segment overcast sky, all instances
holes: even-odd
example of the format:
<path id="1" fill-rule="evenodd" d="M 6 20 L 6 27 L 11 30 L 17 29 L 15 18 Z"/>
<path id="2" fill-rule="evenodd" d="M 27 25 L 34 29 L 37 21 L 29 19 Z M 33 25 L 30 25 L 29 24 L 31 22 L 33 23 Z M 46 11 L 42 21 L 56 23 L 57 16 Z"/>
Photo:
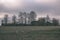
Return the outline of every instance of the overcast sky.
<path id="1" fill-rule="evenodd" d="M 16 14 L 16 15 L 20 12 L 22 11 L 23 13 L 24 11 L 29 13 L 30 11 L 34 11 L 38 14 L 36 15 L 43 17 L 47 15 L 48 14 L 51 18 L 55 17 L 56 18 L 60 18 L 60 0 L 0 0 L 0 18 L 2 18 L 5 14 L 9 14 L 10 17 L 12 14 Z"/>

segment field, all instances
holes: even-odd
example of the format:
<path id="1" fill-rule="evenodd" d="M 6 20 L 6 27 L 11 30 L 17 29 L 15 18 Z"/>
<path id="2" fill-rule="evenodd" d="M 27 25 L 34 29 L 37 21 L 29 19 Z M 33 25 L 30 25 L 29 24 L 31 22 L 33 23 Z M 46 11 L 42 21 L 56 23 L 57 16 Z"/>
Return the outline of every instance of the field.
<path id="1" fill-rule="evenodd" d="M 22 27 L 16 26 L 18 27 L 14 26 L 16 27 L 0 27 L 0 40 L 60 40 L 60 27 L 58 26 L 28 26 L 24 27 L 26 26 L 20 26 Z"/>

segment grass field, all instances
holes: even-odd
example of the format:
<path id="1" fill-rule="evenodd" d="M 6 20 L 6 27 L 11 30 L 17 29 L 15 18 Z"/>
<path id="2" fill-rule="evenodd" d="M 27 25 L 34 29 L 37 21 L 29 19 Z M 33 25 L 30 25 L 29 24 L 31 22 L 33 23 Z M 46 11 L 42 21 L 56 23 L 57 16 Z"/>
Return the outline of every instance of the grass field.
<path id="1" fill-rule="evenodd" d="M 60 27 L 58 26 L 39 26 L 41 27 L 37 26 L 33 26 L 35 27 L 31 26 L 25 26 L 27 27 L 23 26 L 21 27 L 17 26 L 19 27 L 0 27 L 0 40 L 60 40 Z"/>

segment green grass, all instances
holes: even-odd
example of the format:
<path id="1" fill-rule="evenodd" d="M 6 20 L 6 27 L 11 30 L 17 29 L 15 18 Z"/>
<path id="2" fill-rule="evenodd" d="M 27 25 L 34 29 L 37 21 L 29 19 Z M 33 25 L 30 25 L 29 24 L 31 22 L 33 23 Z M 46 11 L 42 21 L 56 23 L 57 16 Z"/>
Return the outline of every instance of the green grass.
<path id="1" fill-rule="evenodd" d="M 0 38 L 2 40 L 4 39 L 4 40 L 60 40 L 60 28 L 59 27 L 56 27 L 54 28 L 54 27 L 49 27 L 47 28 L 47 27 L 2 27 L 2 28 L 0 28 L 1 32 L 0 32 Z M 3 36 L 1 37 L 1 36 Z M 36 29 L 36 30 L 35 30 Z M 2 38 L 2 39 L 1 38 Z"/>

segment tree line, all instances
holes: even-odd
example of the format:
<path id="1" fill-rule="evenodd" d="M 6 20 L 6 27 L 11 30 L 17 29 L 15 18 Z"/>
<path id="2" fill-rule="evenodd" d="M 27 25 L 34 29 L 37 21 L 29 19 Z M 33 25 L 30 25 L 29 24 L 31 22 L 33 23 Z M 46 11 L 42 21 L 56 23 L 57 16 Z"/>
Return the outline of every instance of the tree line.
<path id="1" fill-rule="evenodd" d="M 59 24 L 59 20 L 58 20 L 54 18 L 51 20 L 48 14 L 46 17 L 38 18 L 38 20 L 36 20 L 37 16 L 37 14 L 33 11 L 29 12 L 31 13 L 21 12 L 19 14 L 17 18 L 16 15 L 13 15 L 12 18 L 12 22 L 10 22 L 8 21 L 9 17 L 7 14 L 6 14 L 1 22 L 2 26 L 58 26 Z"/>

